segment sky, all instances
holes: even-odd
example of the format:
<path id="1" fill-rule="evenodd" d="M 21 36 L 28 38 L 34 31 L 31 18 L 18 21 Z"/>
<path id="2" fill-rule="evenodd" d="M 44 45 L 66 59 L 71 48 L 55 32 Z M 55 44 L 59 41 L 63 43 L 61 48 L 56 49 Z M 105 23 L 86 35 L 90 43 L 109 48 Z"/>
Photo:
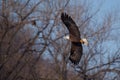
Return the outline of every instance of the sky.
<path id="1" fill-rule="evenodd" d="M 79 4 L 84 3 L 88 5 L 89 5 L 90 10 L 91 14 L 95 13 L 98 9 L 100 9 L 98 13 L 97 12 L 97 16 L 94 16 L 98 19 L 97 20 L 101 21 L 104 16 L 108 13 L 114 13 L 115 11 L 119 11 L 119 18 L 120 16 L 120 0 L 73 0 L 75 1 L 71 0 L 70 0 L 70 4 L 81 5 Z"/>
<path id="2" fill-rule="evenodd" d="M 102 7 L 103 10 L 101 11 L 107 11 L 115 9 L 120 9 L 120 0 L 105 0 Z"/>
<path id="3" fill-rule="evenodd" d="M 115 15 L 119 17 L 119 22 L 117 22 L 115 23 L 117 24 L 112 27 L 117 29 L 111 32 L 113 35 L 112 34 L 112 38 L 114 34 L 115 35 L 120 35 L 120 0 L 90 0 L 95 2 L 93 3 L 92 7 L 93 5 L 94 9 L 96 9 L 100 7 L 100 10 L 97 16 L 95 17 L 99 19 L 96 20 L 102 20 L 104 16 L 108 13 L 115 13 L 113 12 L 117 11 L 115 12 L 119 14 L 119 16 L 117 15 Z M 118 46 L 119 48 L 120 46 L 119 42 L 120 44 L 120 38 L 115 38 L 118 39 L 118 42 L 113 42 L 113 41 L 106 43 L 109 45 L 107 47 L 112 49 L 109 50 L 114 51 L 116 47 L 118 50 Z M 101 2 L 101 6 L 100 4 Z M 119 44 L 116 44 L 117 43 Z"/>
<path id="4" fill-rule="evenodd" d="M 95 2 L 92 3 L 94 3 L 93 7 L 96 9 L 100 7 L 99 17 L 100 16 L 101 16 L 108 13 L 109 12 L 114 12 L 116 10 L 120 10 L 120 0 L 98 0 L 100 1 L 96 0 L 91 0 Z"/>

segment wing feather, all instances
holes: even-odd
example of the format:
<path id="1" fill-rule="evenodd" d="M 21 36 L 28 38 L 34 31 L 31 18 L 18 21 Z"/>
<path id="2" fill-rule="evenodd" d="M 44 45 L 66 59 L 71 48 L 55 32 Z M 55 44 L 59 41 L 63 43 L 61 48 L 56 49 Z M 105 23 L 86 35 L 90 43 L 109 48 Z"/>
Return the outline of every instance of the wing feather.
<path id="1" fill-rule="evenodd" d="M 61 15 L 61 19 L 66 26 L 69 31 L 70 35 L 71 36 L 75 38 L 80 38 L 80 33 L 78 28 L 76 24 L 71 17 L 66 14 L 67 13 L 62 13 Z"/>

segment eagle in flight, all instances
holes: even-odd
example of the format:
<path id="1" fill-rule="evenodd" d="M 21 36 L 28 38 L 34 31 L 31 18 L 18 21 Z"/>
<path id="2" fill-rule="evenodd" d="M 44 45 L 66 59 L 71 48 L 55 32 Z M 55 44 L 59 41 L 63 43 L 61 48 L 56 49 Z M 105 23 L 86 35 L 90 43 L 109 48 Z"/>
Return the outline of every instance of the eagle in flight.
<path id="1" fill-rule="evenodd" d="M 80 36 L 80 32 L 78 28 L 78 27 L 74 21 L 69 15 L 65 13 L 61 13 L 61 19 L 63 23 L 64 23 L 67 28 L 69 32 L 69 35 L 68 35 L 63 38 L 70 40 L 71 42 L 71 49 L 70 53 L 69 60 L 76 65 L 79 64 L 81 58 L 83 53 L 83 49 L 82 44 L 87 45 L 88 45 L 88 43 L 87 39 L 83 38 L 82 40 Z"/>

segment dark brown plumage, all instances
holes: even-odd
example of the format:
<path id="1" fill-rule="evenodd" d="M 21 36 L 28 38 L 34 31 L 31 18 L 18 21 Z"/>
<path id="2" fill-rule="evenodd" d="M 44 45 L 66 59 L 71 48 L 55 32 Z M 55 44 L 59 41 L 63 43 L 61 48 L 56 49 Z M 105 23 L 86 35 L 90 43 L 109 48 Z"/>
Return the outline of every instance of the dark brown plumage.
<path id="1" fill-rule="evenodd" d="M 62 13 L 61 15 L 61 19 L 62 21 L 65 25 L 69 31 L 70 36 L 69 34 L 70 37 L 71 45 L 70 57 L 69 58 L 72 63 L 77 64 L 78 64 L 80 60 L 83 53 L 83 51 L 82 44 L 80 42 L 81 38 L 80 37 L 80 33 L 78 28 L 76 24 L 71 17 L 66 14 L 67 13 Z"/>

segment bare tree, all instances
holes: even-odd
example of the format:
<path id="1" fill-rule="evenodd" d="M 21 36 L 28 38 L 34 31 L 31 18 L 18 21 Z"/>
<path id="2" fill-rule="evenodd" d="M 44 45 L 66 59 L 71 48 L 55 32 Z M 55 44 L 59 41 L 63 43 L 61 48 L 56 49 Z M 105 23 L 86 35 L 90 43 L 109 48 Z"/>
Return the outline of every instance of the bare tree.
<path id="1" fill-rule="evenodd" d="M 0 15 L 0 79 L 3 80 L 107 80 L 119 80 L 120 76 L 119 77 L 120 71 L 120 54 L 119 38 L 115 35 L 113 35 L 118 28 L 115 28 L 115 24 L 118 24 L 119 21 L 118 18 L 115 13 L 110 13 L 105 15 L 104 18 L 101 23 L 96 21 L 94 17 L 99 13 L 99 9 L 95 11 L 95 12 L 91 14 L 90 10 L 89 5 L 86 5 L 86 3 L 77 4 L 71 4 L 71 0 L 37 0 L 34 2 L 31 0 L 21 1 L 17 0 L 2 0 L 0 3 L 1 4 L 0 9 L 1 10 Z M 69 54 L 70 50 L 70 42 L 63 39 L 64 34 L 65 35 L 69 33 L 62 23 L 60 19 L 61 12 L 67 12 L 75 21 L 79 27 L 82 37 L 84 37 L 88 38 L 89 42 L 89 46 L 87 47 L 83 46 L 84 50 L 84 54 L 82 56 L 82 60 L 81 60 L 79 65 L 77 66 L 72 66 L 71 62 L 68 59 Z M 113 45 L 117 43 L 119 45 Z M 114 44 L 112 42 L 116 42 Z M 113 48 L 115 47 L 116 49 Z"/>

